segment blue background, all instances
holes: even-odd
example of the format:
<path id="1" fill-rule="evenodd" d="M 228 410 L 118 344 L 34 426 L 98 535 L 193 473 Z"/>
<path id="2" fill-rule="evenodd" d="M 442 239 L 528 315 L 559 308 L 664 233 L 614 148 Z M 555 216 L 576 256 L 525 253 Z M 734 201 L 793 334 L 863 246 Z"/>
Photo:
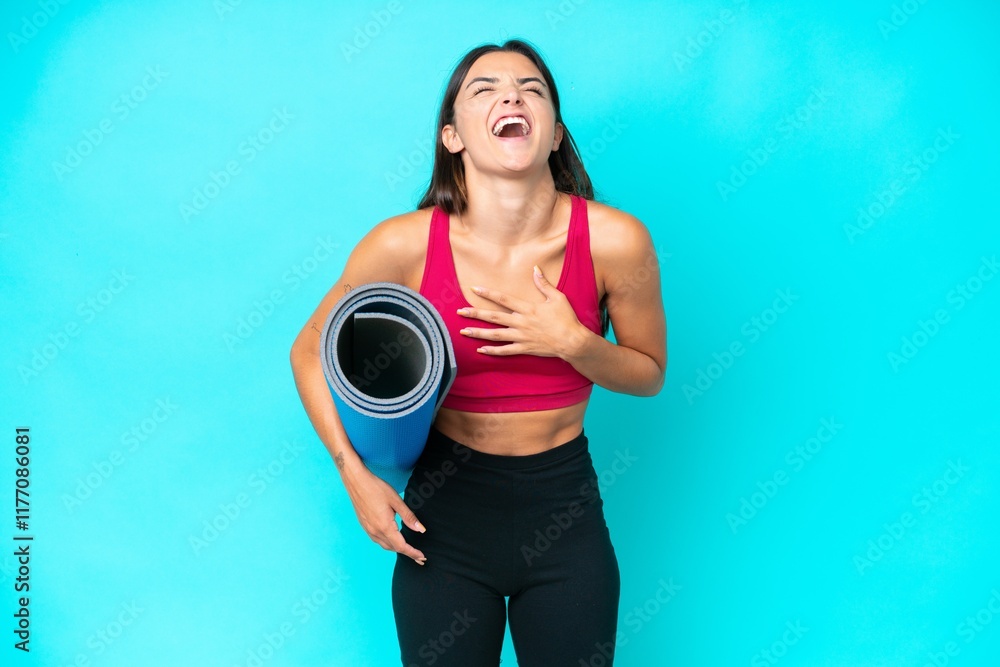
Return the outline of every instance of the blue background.
<path id="1" fill-rule="evenodd" d="M 299 327 L 339 275 L 350 249 L 379 220 L 413 209 L 429 177 L 435 115 L 447 77 L 462 53 L 479 43 L 520 36 L 537 44 L 555 74 L 566 119 L 602 201 L 637 216 L 652 232 L 661 264 L 670 356 L 666 387 L 653 399 L 596 389 L 585 423 L 622 572 L 619 665 L 964 666 L 995 664 L 1000 648 L 998 351 L 1000 282 L 990 264 L 998 253 L 997 4 L 990 2 L 672 2 L 432 3 L 98 2 L 5 3 L 0 167 L 3 453 L 2 631 L 4 664 L 177 665 L 293 665 L 398 665 L 390 600 L 391 554 L 366 538 L 329 455 L 311 429 L 292 382 L 287 352 Z M 13 429 L 31 427 L 31 653 L 13 650 Z M 502 664 L 516 664 L 508 633 Z M 268 651 L 283 623 L 292 631 Z M 612 467 L 627 452 L 636 463 Z"/>

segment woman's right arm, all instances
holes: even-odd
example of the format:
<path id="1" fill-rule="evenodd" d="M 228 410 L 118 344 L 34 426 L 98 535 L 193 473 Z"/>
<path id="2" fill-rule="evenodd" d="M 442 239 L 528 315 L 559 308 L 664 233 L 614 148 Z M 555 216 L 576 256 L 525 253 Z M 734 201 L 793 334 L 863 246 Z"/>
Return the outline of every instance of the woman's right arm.
<path id="1" fill-rule="evenodd" d="M 359 242 L 350 255 L 341 276 L 325 296 L 298 334 L 291 348 L 290 359 L 296 386 L 304 408 L 318 436 L 332 456 L 354 506 L 360 523 L 371 539 L 386 549 L 403 554 L 423 565 L 424 554 L 406 543 L 396 524 L 396 512 L 411 529 L 423 532 L 423 527 L 395 489 L 368 470 L 351 444 L 338 415 L 323 372 L 320 355 L 320 335 L 328 315 L 339 300 L 354 287 L 380 281 L 404 284 L 407 253 L 413 253 L 413 244 L 407 244 L 401 225 L 411 224 L 396 217 L 379 223 Z"/>

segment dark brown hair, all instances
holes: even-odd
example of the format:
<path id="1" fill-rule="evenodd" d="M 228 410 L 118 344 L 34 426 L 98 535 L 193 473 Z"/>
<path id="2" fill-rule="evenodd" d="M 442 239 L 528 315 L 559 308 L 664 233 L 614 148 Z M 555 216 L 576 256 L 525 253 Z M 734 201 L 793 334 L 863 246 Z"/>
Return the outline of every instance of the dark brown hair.
<path id="1" fill-rule="evenodd" d="M 454 104 L 462 83 L 475 61 L 483 55 L 497 51 L 518 53 L 528 58 L 540 72 L 549 88 L 555 115 L 555 122 L 563 126 L 563 137 L 558 150 L 551 153 L 548 162 L 557 191 L 581 196 L 589 200 L 594 200 L 593 187 L 577 151 L 575 143 L 561 116 L 558 92 L 550 71 L 536 49 L 524 41 L 512 38 L 501 44 L 484 44 L 470 50 L 460 61 L 453 71 L 446 88 L 438 116 L 435 141 L 436 145 L 431 182 L 416 208 L 420 209 L 436 205 L 449 214 L 465 211 L 467 204 L 464 168 L 460 153 L 451 154 L 443 144 L 441 137 L 444 126 L 455 123 Z"/>
<path id="2" fill-rule="evenodd" d="M 497 51 L 518 53 L 528 58 L 541 73 L 550 91 L 556 123 L 563 125 L 563 136 L 558 150 L 551 153 L 548 162 L 557 191 L 580 196 L 588 200 L 594 200 L 594 189 L 577 150 L 576 145 L 562 118 L 557 88 L 549 69 L 535 48 L 526 42 L 518 39 L 511 39 L 501 44 L 484 44 L 472 49 L 463 56 L 453 71 L 447 85 L 439 111 L 435 139 L 435 152 L 431 180 L 417 207 L 421 209 L 436 205 L 449 214 L 464 212 L 467 206 L 464 165 L 460 155 L 448 151 L 441 138 L 444 127 L 455 122 L 454 105 L 462 83 L 475 61 L 483 55 Z M 603 300 L 599 305 L 602 337 L 606 337 L 611 323 Z"/>

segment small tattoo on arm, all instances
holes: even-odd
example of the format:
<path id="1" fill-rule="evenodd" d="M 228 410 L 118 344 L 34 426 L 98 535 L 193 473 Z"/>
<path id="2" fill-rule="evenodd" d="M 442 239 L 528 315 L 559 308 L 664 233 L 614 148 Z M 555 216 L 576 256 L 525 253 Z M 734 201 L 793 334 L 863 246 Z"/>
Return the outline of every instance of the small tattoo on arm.
<path id="1" fill-rule="evenodd" d="M 344 455 L 342 452 L 335 455 L 334 459 L 338 469 L 342 471 L 344 470 L 345 463 L 344 460 Z"/>
<path id="2" fill-rule="evenodd" d="M 313 324 L 311 326 L 313 330 L 317 331 L 317 333 L 321 333 L 316 327 L 315 323 L 311 323 Z"/>

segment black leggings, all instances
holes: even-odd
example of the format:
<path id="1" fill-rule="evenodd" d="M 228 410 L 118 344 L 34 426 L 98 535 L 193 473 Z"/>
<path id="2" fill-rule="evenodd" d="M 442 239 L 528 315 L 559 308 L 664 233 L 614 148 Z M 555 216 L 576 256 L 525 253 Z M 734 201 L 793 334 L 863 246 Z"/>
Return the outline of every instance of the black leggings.
<path id="1" fill-rule="evenodd" d="M 620 593 L 620 570 L 605 519 L 595 471 L 584 432 L 551 450 L 523 456 L 508 456 L 479 452 L 451 439 L 432 426 L 426 446 L 405 487 L 404 500 L 426 528 L 426 534 L 401 526 L 402 536 L 428 558 L 423 566 L 398 553 L 392 579 L 392 602 L 403 667 L 498 667 L 508 616 L 518 667 L 612 667 Z"/>

